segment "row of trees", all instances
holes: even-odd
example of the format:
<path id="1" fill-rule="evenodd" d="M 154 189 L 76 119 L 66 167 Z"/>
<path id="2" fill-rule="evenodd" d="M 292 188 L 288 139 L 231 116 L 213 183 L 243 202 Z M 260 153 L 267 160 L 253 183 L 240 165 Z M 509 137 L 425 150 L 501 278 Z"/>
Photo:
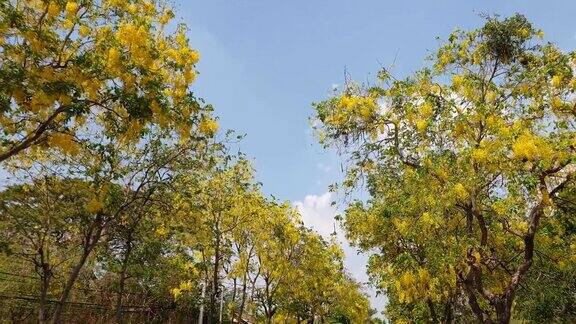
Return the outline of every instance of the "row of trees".
<path id="1" fill-rule="evenodd" d="M 211 321 L 250 320 L 254 321 L 309 320 L 315 317 L 358 321 L 368 318 L 369 305 L 358 284 L 349 277 L 343 268 L 343 252 L 335 241 L 328 242 L 302 225 L 297 212 L 288 204 L 265 198 L 254 180 L 249 162 L 243 157 L 231 157 L 222 145 L 213 143 L 202 149 L 191 144 L 168 145 L 150 135 L 140 148 L 130 150 L 122 157 L 87 167 L 83 162 L 83 153 L 35 163 L 30 167 L 18 167 L 14 173 L 21 181 L 6 188 L 0 195 L 0 227 L 3 251 L 0 276 L 3 295 L 2 317 L 19 322 L 37 315 L 40 322 L 74 320 L 102 321 L 114 316 L 117 323 L 132 320 L 192 321 L 201 316 Z"/>
<path id="2" fill-rule="evenodd" d="M 543 32 L 534 28 L 521 14 L 507 18 L 487 17 L 482 29 L 454 32 L 431 58 L 431 65 L 405 79 L 396 79 L 384 69 L 379 74 L 378 83 L 372 86 L 349 83 L 341 93 L 315 105 L 318 132 L 323 143 L 338 150 L 349 159 L 348 177 L 342 185 L 346 190 L 357 188 L 359 179 L 366 179 L 370 200 L 350 203 L 343 218 L 343 225 L 349 239 L 371 255 L 368 269 L 372 280 L 388 297 L 387 317 L 396 323 L 409 321 L 507 323 L 513 318 L 539 322 L 576 320 L 575 255 L 576 173 L 576 52 L 564 52 L 552 44 L 542 42 Z"/>
<path id="3" fill-rule="evenodd" d="M 0 197 L 0 317 L 15 322 L 141 322 L 145 321 L 190 322 L 295 322 L 331 319 L 343 322 L 361 322 L 369 319 L 369 305 L 360 285 L 350 278 L 343 267 L 343 253 L 335 240 L 328 241 L 304 227 L 294 207 L 263 196 L 246 157 L 228 152 L 234 135 L 229 132 L 220 142 L 214 139 L 219 126 L 209 106 L 189 92 L 199 54 L 189 46 L 185 26 L 172 24 L 173 12 L 164 2 L 153 0 L 114 1 L 13 0 L 0 2 L 0 122 L 2 134 L 0 157 L 5 177 Z"/>

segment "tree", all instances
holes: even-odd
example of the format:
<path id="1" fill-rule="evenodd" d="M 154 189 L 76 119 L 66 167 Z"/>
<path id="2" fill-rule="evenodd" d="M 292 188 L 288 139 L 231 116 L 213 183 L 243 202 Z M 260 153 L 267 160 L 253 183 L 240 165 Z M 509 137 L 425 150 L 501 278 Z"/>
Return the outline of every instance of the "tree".
<path id="1" fill-rule="evenodd" d="M 185 26 L 180 24 L 175 33 L 170 33 L 165 27 L 174 14 L 163 1 L 151 0 L 117 1 L 113 0 L 97 1 L 90 0 L 74 1 L 13 0 L 0 3 L 0 42 L 0 123 L 2 130 L 0 157 L 1 162 L 29 148 L 27 157 L 33 160 L 46 147 L 57 148 L 66 153 L 75 154 L 80 144 L 94 139 L 93 134 L 121 139 L 126 143 L 137 142 L 147 125 L 153 124 L 177 131 L 184 138 L 190 136 L 190 130 L 196 127 L 212 135 L 217 129 L 217 123 L 208 116 L 210 108 L 202 107 L 187 89 L 196 76 L 195 66 L 199 57 L 198 53 L 189 47 Z"/>
<path id="2" fill-rule="evenodd" d="M 217 148 L 202 168 L 183 166 L 181 175 L 172 187 L 172 207 L 166 209 L 171 215 L 165 229 L 165 235 L 182 254 L 190 257 L 181 259 L 190 265 L 188 272 L 198 275 L 196 279 L 175 282 L 171 292 L 175 301 L 188 300 L 196 296 L 202 321 L 215 322 L 230 320 L 259 320 L 271 323 L 275 321 L 337 316 L 361 320 L 368 317 L 368 301 L 357 284 L 346 276 L 342 264 L 342 254 L 335 242 L 328 244 L 318 235 L 303 227 L 296 211 L 287 203 L 280 203 L 273 199 L 262 196 L 259 184 L 255 182 L 251 165 L 242 155 L 236 157 L 228 155 L 226 147 Z"/>
<path id="3" fill-rule="evenodd" d="M 286 205 L 270 204 L 264 218 L 260 224 L 260 230 L 256 234 L 257 241 L 255 251 L 255 273 L 251 278 L 254 291 L 254 307 L 257 314 L 262 314 L 266 323 L 273 323 L 273 318 L 278 311 L 286 307 L 291 290 L 290 285 L 298 281 L 300 253 L 302 251 L 301 236 L 296 222 L 298 215 Z"/>
<path id="4" fill-rule="evenodd" d="M 222 276 L 225 264 L 229 263 L 232 251 L 232 242 L 233 232 L 244 226 L 253 215 L 249 207 L 252 201 L 260 196 L 252 177 L 252 170 L 248 162 L 242 158 L 234 162 L 231 157 L 226 155 L 222 157 L 216 156 L 219 162 L 195 173 L 190 171 L 177 185 L 179 189 L 176 197 L 175 208 L 175 223 L 187 229 L 179 233 L 180 244 L 192 248 L 200 255 L 204 265 L 205 279 L 204 286 L 209 289 L 208 315 L 213 319 L 217 318 L 220 312 L 218 300 L 222 297 Z"/>
<path id="5" fill-rule="evenodd" d="M 76 282 L 97 249 L 102 249 L 105 242 L 112 248 L 107 252 L 111 255 L 121 255 L 122 269 L 119 273 L 116 307 L 118 321 L 122 322 L 122 299 L 127 271 L 131 256 L 133 241 L 143 219 L 151 216 L 150 208 L 158 202 L 158 198 L 172 182 L 174 164 L 193 155 L 202 156 L 205 152 L 196 145 L 205 145 L 203 140 L 171 145 L 164 144 L 168 132 L 157 130 L 147 132 L 144 143 L 127 147 L 120 143 L 94 144 L 83 148 L 74 156 L 57 156 L 30 166 L 21 166 L 16 170 L 35 181 L 30 186 L 37 191 L 43 188 L 48 196 L 41 205 L 36 204 L 38 192 L 24 192 L 17 202 L 10 201 L 12 189 L 1 200 L 5 205 L 5 222 L 7 233 L 18 239 L 8 243 L 18 248 L 25 248 L 39 254 L 34 260 L 42 270 L 39 274 L 43 281 L 41 299 L 45 298 L 54 269 L 53 261 L 47 260 L 52 255 L 60 255 L 70 265 L 69 274 L 62 275 L 65 279 L 51 318 L 51 322 L 59 322 Z M 28 248 L 29 235 L 38 238 L 39 242 Z M 48 317 L 41 306 L 40 317 L 44 322 Z M 43 210 L 55 209 L 59 212 L 44 214 Z M 15 227 L 16 232 L 11 232 L 14 223 L 25 225 Z M 72 199 L 74 208 L 64 203 Z M 53 180 L 45 184 L 45 177 Z M 59 241 L 63 239 L 66 245 Z"/>
<path id="6" fill-rule="evenodd" d="M 56 308 L 54 316 L 59 316 L 60 309 L 67 300 L 72 286 L 90 254 L 99 242 L 108 219 L 105 210 L 110 208 L 102 203 L 98 209 L 94 208 L 94 199 L 110 201 L 109 194 L 96 191 L 89 183 L 75 179 L 60 179 L 50 177 L 36 180 L 32 185 L 20 185 L 9 188 L 2 193 L 2 204 L 1 209 L 3 234 L 10 241 L 9 248 L 14 257 L 31 263 L 39 277 L 39 310 L 38 319 L 41 324 L 50 319 L 46 311 L 47 297 L 54 275 L 60 272 L 66 279 L 62 286 L 60 303 Z M 69 270 L 69 275 L 65 274 Z"/>
<path id="7" fill-rule="evenodd" d="M 302 226 L 296 211 L 287 203 L 263 196 L 246 157 L 229 155 L 227 144 L 214 141 L 218 126 L 211 107 L 188 91 L 196 75 L 197 52 L 189 47 L 185 25 L 169 25 L 174 14 L 164 0 L 77 0 L 0 1 L 0 161 L 14 183 L 4 185 L 0 194 L 0 276 L 9 275 L 13 280 L 0 277 L 0 315 L 16 322 L 28 321 L 36 311 L 39 322 L 59 323 L 68 320 L 94 322 L 189 322 L 198 318 L 202 321 L 206 305 L 209 322 L 243 318 L 273 320 L 279 319 L 336 318 L 346 321 L 364 320 L 368 313 L 368 302 L 358 285 L 343 270 L 341 252 L 334 242 L 328 243 Z"/>
<path id="8" fill-rule="evenodd" d="M 236 159 L 225 155 L 223 160 L 206 152 L 220 152 L 221 145 L 208 146 L 205 151 L 196 146 L 166 147 L 151 137 L 146 144 L 126 151 L 116 150 L 95 168 L 93 159 L 81 159 L 85 164 L 65 156 L 37 166 L 39 170 L 24 168 L 35 182 L 10 186 L 0 194 L 0 228 L 4 242 L 0 273 L 10 270 L 12 275 L 30 278 L 31 285 L 11 282 L 11 297 L 30 300 L 26 303 L 0 306 L 1 314 L 13 314 L 20 306 L 37 311 L 41 322 L 59 322 L 68 318 L 65 314 L 73 310 L 75 318 L 97 318 L 103 321 L 114 318 L 119 322 L 137 320 L 190 321 L 199 317 L 206 304 L 207 322 L 244 318 L 267 321 L 337 318 L 343 321 L 363 321 L 368 315 L 368 302 L 359 285 L 345 274 L 342 263 L 342 252 L 335 242 L 327 242 L 301 224 L 298 213 L 289 205 L 262 196 L 253 178 L 250 164 L 243 158 Z M 41 305 L 38 309 L 33 303 L 37 295 Z"/>
<path id="9" fill-rule="evenodd" d="M 371 199 L 367 203 L 355 202 L 347 209 L 343 224 L 348 237 L 365 251 L 374 251 L 369 267 L 372 278 L 391 298 L 390 313 L 400 309 L 397 305 L 410 305 L 409 316 L 445 321 L 471 312 L 480 322 L 510 322 L 516 293 L 525 282 L 539 247 L 538 235 L 547 235 L 540 230 L 554 220 L 558 206 L 554 200 L 574 182 L 576 87 L 573 68 L 576 57 L 575 53 L 564 53 L 553 44 L 541 42 L 542 32 L 536 29 L 520 14 L 508 18 L 487 17 L 484 27 L 470 32 L 455 31 L 438 51 L 432 67 L 428 67 L 403 80 L 397 80 L 384 70 L 379 73 L 379 84 L 370 87 L 348 84 L 341 94 L 315 105 L 321 141 L 326 145 L 339 147 L 344 154 L 351 151 L 349 176 L 344 185 L 352 188 L 360 176 L 365 175 Z M 464 298 L 468 306 L 463 309 L 460 302 Z"/>
<path id="10" fill-rule="evenodd" d="M 539 247 L 535 252 L 534 269 L 527 275 L 526 284 L 527 288 L 519 291 L 515 308 L 521 318 L 531 320 L 535 322 L 551 322 L 572 321 L 576 320 L 576 277 L 575 273 L 576 267 L 576 245 L 574 244 L 576 232 L 576 221 L 573 217 L 576 213 L 576 198 L 574 185 L 561 195 L 555 198 L 556 214 L 551 221 L 544 224 L 540 234 L 536 237 Z"/>

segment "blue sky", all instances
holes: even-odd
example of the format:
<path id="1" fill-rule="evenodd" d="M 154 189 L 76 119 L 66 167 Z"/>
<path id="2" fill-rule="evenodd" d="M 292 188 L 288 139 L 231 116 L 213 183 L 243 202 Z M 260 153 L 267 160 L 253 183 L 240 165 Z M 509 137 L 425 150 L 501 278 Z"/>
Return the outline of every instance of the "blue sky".
<path id="1" fill-rule="evenodd" d="M 392 67 L 392 73 L 397 77 L 404 77 L 422 66 L 426 56 L 438 47 L 437 37 L 445 39 L 454 28 L 469 29 L 482 25 L 481 13 L 496 13 L 506 16 L 518 12 L 525 14 L 536 27 L 544 29 L 547 39 L 568 50 L 576 48 L 576 1 L 499 1 L 495 0 L 477 1 L 386 1 L 300 0 L 284 1 L 262 0 L 193 0 L 176 2 L 177 14 L 190 28 L 191 45 L 201 52 L 200 75 L 192 91 L 214 105 L 222 127 L 248 133 L 240 148 L 254 159 L 258 180 L 263 182 L 265 193 L 293 202 L 300 208 L 307 223 L 324 233 L 332 230 L 334 209 L 328 206 L 330 198 L 326 187 L 338 177 L 339 161 L 336 155 L 324 151 L 318 146 L 309 126 L 308 117 L 312 114 L 311 103 L 327 97 L 333 85 L 343 84 L 345 70 L 357 81 L 371 80 L 380 66 Z M 361 281 L 365 259 L 354 255 L 353 250 L 347 247 L 347 265 Z M 382 299 L 373 299 L 375 306 L 382 307 Z"/>

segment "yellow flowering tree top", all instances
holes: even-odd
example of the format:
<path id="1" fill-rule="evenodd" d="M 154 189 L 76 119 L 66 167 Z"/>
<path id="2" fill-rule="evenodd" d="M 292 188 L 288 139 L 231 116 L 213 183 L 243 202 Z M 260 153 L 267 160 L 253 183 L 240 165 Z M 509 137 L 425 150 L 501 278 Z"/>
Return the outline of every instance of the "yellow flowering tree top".
<path id="1" fill-rule="evenodd" d="M 374 280 L 390 296 L 389 315 L 392 319 L 421 318 L 443 320 L 441 316 L 455 315 L 462 299 L 469 306 L 465 311 L 483 322 L 509 322 L 515 294 L 533 263 L 538 235 L 548 235 L 538 230 L 556 217 L 556 197 L 574 185 L 576 134 L 576 80 L 575 76 L 576 54 L 564 52 L 552 44 L 541 42 L 542 35 L 520 14 L 505 19 L 488 18 L 483 28 L 469 32 L 455 31 L 438 51 L 432 65 L 403 80 L 394 79 L 385 71 L 380 73 L 379 83 L 367 89 L 357 85 L 348 86 L 342 94 L 315 105 L 318 131 L 322 142 L 350 152 L 351 168 L 345 186 L 354 186 L 359 176 L 366 175 L 371 201 L 351 205 L 345 216 L 344 226 L 350 239 L 367 251 L 381 251 L 373 255 L 369 267 Z"/>
<path id="2" fill-rule="evenodd" d="M 129 143 L 136 142 L 148 125 L 157 125 L 177 132 L 180 137 L 186 138 L 195 130 L 208 137 L 213 135 L 218 125 L 209 115 L 211 108 L 202 106 L 188 91 L 197 74 L 195 66 L 199 59 L 199 53 L 189 46 L 185 26 L 167 27 L 174 14 L 162 0 L 103 1 L 83 0 L 72 1 L 52 0 L 15 0 L 0 3 L 0 126 L 2 130 L 0 149 L 0 162 L 29 148 L 53 147 L 74 155 L 77 145 L 87 139 L 89 133 L 97 133 Z"/>

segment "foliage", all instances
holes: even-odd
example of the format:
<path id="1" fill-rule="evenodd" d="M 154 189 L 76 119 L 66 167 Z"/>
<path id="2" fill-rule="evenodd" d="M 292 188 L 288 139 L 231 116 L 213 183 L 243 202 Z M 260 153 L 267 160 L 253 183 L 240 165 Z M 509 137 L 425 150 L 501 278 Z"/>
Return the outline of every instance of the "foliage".
<path id="1" fill-rule="evenodd" d="M 360 285 L 349 277 L 342 266 L 342 254 L 335 242 L 328 242 L 302 225 L 297 212 L 287 203 L 263 196 L 247 157 L 229 154 L 232 131 L 219 143 L 216 139 L 218 124 L 210 106 L 194 96 L 189 89 L 197 74 L 198 53 L 189 46 L 186 25 L 170 23 L 175 13 L 163 0 L 78 0 L 0 1 L 0 161 L 11 182 L 3 183 L 0 194 L 0 317 L 15 322 L 100 322 L 180 322 L 248 319 L 259 322 L 337 318 L 343 321 L 363 321 L 369 317 L 369 305 Z"/>
<path id="2" fill-rule="evenodd" d="M 341 149 L 351 162 L 345 187 L 354 188 L 359 178 L 365 175 L 371 198 L 367 203 L 357 202 L 350 205 L 344 217 L 344 225 L 348 238 L 365 251 L 373 251 L 368 270 L 374 281 L 389 297 L 388 315 L 394 320 L 411 319 L 445 321 L 457 318 L 467 322 L 471 313 L 481 322 L 509 322 L 516 292 L 526 284 L 529 269 L 551 266 L 568 261 L 558 256 L 545 265 L 534 262 L 535 254 L 545 251 L 560 256 L 567 238 L 557 232 L 559 224 L 556 199 L 574 184 L 575 136 L 575 76 L 576 54 L 563 52 L 553 44 L 541 42 L 542 32 L 535 29 L 521 14 L 507 18 L 487 17 L 484 27 L 469 32 L 455 31 L 432 58 L 433 66 L 425 68 L 402 80 L 395 79 L 385 70 L 379 73 L 379 83 L 370 87 L 350 84 L 338 95 L 315 105 L 321 143 Z"/>
<path id="3" fill-rule="evenodd" d="M 2 130 L 0 162 L 16 155 L 23 159 L 22 151 L 27 150 L 27 157 L 34 159 L 47 147 L 57 148 L 64 153 L 75 155 L 83 143 L 102 137 L 119 139 L 127 144 L 136 143 L 148 125 L 158 125 L 167 129 L 176 130 L 180 137 L 187 138 L 195 127 L 202 133 L 212 137 L 218 126 L 210 116 L 211 107 L 204 107 L 187 91 L 197 73 L 194 67 L 199 58 L 198 52 L 190 48 L 184 25 L 179 25 L 173 33 L 168 24 L 175 14 L 164 2 L 155 0 L 113 1 L 84 0 L 80 1 L 42 0 L 25 1 L 15 0 L 1 2 L 0 41 L 0 123 Z"/>

